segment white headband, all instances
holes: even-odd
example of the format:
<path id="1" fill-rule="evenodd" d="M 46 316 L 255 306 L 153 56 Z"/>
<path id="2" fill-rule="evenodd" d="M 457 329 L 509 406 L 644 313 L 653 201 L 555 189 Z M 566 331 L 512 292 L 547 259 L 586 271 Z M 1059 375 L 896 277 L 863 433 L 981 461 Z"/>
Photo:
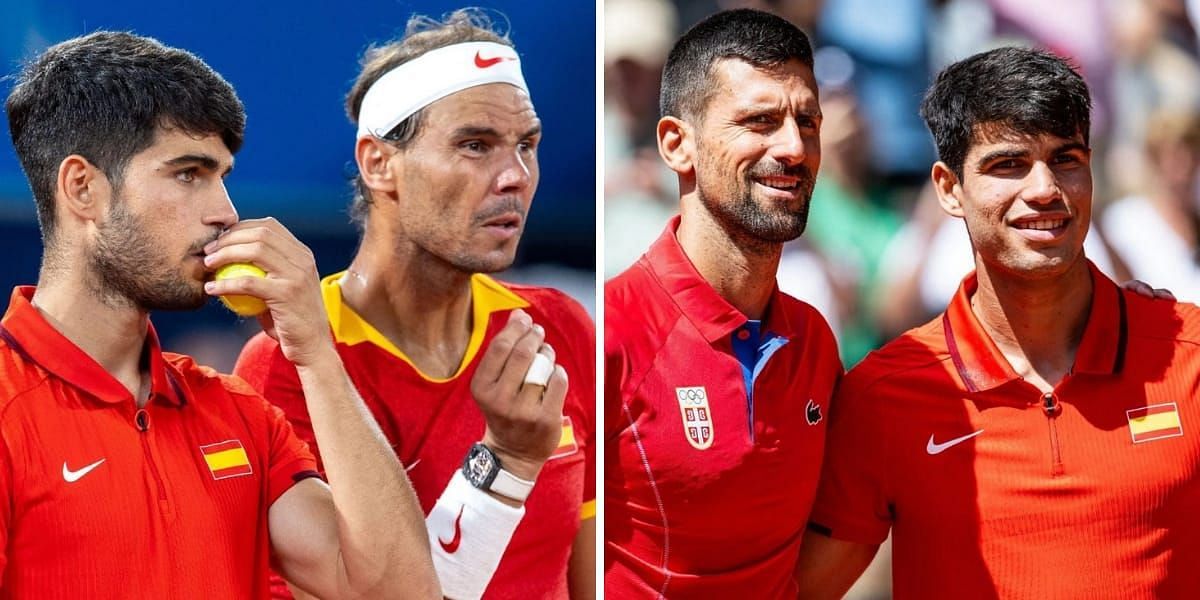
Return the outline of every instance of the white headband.
<path id="1" fill-rule="evenodd" d="M 357 136 L 383 137 L 404 120 L 419 110 L 439 99 L 468 88 L 489 83 L 508 83 L 529 93 L 520 69 L 520 60 L 512 47 L 490 42 L 469 42 L 435 49 L 396 67 L 379 78 L 367 91 L 360 107 Z"/>

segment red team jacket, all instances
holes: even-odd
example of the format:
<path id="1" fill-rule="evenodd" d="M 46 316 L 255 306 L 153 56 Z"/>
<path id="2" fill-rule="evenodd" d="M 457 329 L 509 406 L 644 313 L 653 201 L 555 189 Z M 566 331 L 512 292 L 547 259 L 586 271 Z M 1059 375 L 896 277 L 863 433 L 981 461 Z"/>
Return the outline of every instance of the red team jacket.
<path id="1" fill-rule="evenodd" d="M 801 538 L 817 486 L 831 395 L 842 370 L 834 338 L 824 319 L 811 306 L 775 291 L 761 329 L 776 336 L 764 344 L 751 373 L 734 354 L 733 338 L 746 338 L 747 318 L 721 298 L 697 272 L 676 241 L 677 217 L 638 263 L 608 283 L 605 290 L 605 592 L 610 598 L 787 598 L 797 594 L 793 575 Z M 754 397 L 749 402 L 747 380 Z"/>
<path id="2" fill-rule="evenodd" d="M 1150 300 L 1122 290 L 1092 266 L 1094 289 L 1090 315 L 1070 374 L 1047 395 L 1019 377 L 980 325 L 969 305 L 977 280 L 969 275 L 943 315 L 875 351 L 848 373 L 839 389 L 830 429 L 826 468 L 812 520 L 816 529 L 838 539 L 876 545 L 892 534 L 894 594 L 898 598 L 1195 598 L 1200 590 L 1200 476 L 1200 402 L 1200 312 L 1195 305 Z"/>
<path id="3" fill-rule="evenodd" d="M 33 287 L 18 287 L 0 326 L 0 544 L 0 598 L 72 599 L 259 598 L 268 594 L 269 556 L 268 507 L 297 481 L 317 474 L 314 459 L 283 416 L 243 382 L 195 364 L 189 357 L 161 352 L 153 328 L 149 327 L 144 355 L 151 377 L 150 397 L 141 411 L 129 391 L 90 357 L 52 327 L 30 303 Z"/>

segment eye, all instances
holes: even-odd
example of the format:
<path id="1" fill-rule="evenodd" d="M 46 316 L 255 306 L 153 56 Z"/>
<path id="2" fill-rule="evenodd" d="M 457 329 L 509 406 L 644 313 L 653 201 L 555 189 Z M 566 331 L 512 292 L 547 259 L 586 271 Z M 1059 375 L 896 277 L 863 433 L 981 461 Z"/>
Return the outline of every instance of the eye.
<path id="1" fill-rule="evenodd" d="M 176 179 L 182 182 L 187 183 L 192 183 L 196 178 L 196 168 L 190 168 L 176 173 Z"/>
<path id="2" fill-rule="evenodd" d="M 486 144 L 479 140 L 467 140 L 459 144 L 459 147 L 464 150 L 471 153 L 481 154 L 485 152 L 488 148 Z"/>
<path id="3" fill-rule="evenodd" d="M 536 151 L 538 146 L 539 140 L 535 139 L 521 141 L 518 145 L 519 150 L 523 153 L 531 153 Z"/>

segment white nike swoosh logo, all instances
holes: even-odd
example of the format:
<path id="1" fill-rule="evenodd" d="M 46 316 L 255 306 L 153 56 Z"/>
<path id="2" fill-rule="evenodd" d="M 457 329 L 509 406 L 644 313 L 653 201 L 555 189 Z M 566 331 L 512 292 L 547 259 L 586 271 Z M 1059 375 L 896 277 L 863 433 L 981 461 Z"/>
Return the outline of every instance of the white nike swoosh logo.
<path id="1" fill-rule="evenodd" d="M 422 461 L 419 457 L 418 459 L 413 462 L 407 466 L 404 467 L 404 468 L 406 472 L 410 471 Z"/>
<path id="2" fill-rule="evenodd" d="M 107 459 L 101 459 L 76 471 L 73 471 L 69 469 L 66 462 L 64 460 L 62 471 L 62 475 L 65 481 L 69 483 L 73 483 L 77 481 L 104 462 Z"/>
<path id="3" fill-rule="evenodd" d="M 926 450 L 929 455 L 934 455 L 939 454 L 952 447 L 983 433 L 983 428 L 977 431 L 939 444 L 934 442 L 934 436 L 932 433 L 927 444 Z"/>

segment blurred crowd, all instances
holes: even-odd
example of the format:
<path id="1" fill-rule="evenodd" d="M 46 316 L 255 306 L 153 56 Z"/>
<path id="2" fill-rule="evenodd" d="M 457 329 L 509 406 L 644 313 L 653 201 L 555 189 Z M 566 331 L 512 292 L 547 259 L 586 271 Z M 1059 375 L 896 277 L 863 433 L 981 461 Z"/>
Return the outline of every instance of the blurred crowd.
<path id="1" fill-rule="evenodd" d="M 1197 33 L 1200 28 L 1200 0 L 801 0 L 606 0 L 604 38 L 605 277 L 614 276 L 636 260 L 677 210 L 677 180 L 658 157 L 655 139 L 659 74 L 670 45 L 684 29 L 717 9 L 750 7 L 773 11 L 793 21 L 812 37 L 824 120 L 821 133 L 823 157 L 805 236 L 787 246 L 778 275 L 779 288 L 818 307 L 834 328 L 847 369 L 880 344 L 940 313 L 973 263 L 964 224 L 943 214 L 927 185 L 935 151 L 917 109 L 931 76 L 947 64 L 1002 44 L 1040 47 L 1072 59 L 1091 86 L 1094 102 L 1092 140 L 1095 189 L 1092 223 L 1085 250 L 1089 258 L 1118 282 L 1136 278 L 1170 290 L 1183 301 L 1200 302 L 1200 67 Z"/>

